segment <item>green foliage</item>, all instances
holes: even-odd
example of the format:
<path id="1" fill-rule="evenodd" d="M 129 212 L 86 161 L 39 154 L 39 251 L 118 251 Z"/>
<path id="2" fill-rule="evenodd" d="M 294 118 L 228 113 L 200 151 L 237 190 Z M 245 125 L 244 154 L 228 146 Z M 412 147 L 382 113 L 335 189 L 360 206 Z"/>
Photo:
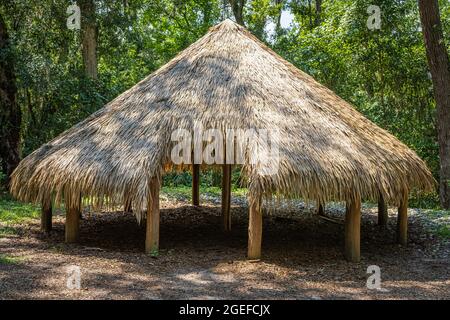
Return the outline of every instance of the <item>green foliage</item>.
<path id="1" fill-rule="evenodd" d="M 435 192 L 419 196 L 412 194 L 409 199 L 409 206 L 415 208 L 437 209 L 440 209 L 439 196 L 436 192 Z"/>
<path id="2" fill-rule="evenodd" d="M 450 239 L 450 226 L 448 225 L 443 225 L 438 228 L 437 233 L 440 237 L 447 239 Z"/>
<path id="3" fill-rule="evenodd" d="M 163 177 L 163 186 L 169 187 L 190 186 L 192 185 L 192 176 L 190 171 L 184 171 L 180 172 L 172 171 L 173 172 L 166 173 Z M 221 170 L 217 169 L 210 169 L 206 170 L 200 170 L 200 186 L 207 188 L 212 187 L 216 187 L 221 188 L 222 182 L 222 174 Z M 245 186 L 240 175 L 241 168 L 238 166 L 234 166 L 232 172 L 232 184 L 233 188 L 240 188 Z"/>
<path id="4" fill-rule="evenodd" d="M 222 175 L 221 171 L 215 170 L 205 170 L 207 171 L 202 171 L 200 175 L 200 183 L 202 186 L 211 187 L 221 187 L 222 183 Z"/>
<path id="5" fill-rule="evenodd" d="M 0 254 L 0 265 L 16 264 L 20 263 L 21 259 L 17 257 L 14 257 L 3 254 Z"/>
<path id="6" fill-rule="evenodd" d="M 31 219 L 37 219 L 40 215 L 40 208 L 31 204 L 27 204 L 15 201 L 3 195 L 0 199 L 0 222 L 13 223 L 19 223 Z"/>
<path id="7" fill-rule="evenodd" d="M 223 12 L 223 0 L 175 0 L 95 1 L 97 8 L 96 19 L 98 26 L 98 61 L 99 77 L 96 81 L 85 77 L 80 47 L 81 32 L 66 27 L 68 1 L 63 0 L 12 0 L 0 6 L 0 12 L 8 25 L 13 46 L 18 89 L 17 99 L 23 113 L 22 136 L 24 156 L 81 120 L 158 68 L 200 37 L 227 14 Z M 247 27 L 256 35 L 284 57 L 351 102 L 367 117 L 395 135 L 412 148 L 425 160 L 438 180 L 439 166 L 435 106 L 425 53 L 416 0 L 343 0 L 339 1 L 323 0 L 320 23 L 316 23 L 317 14 L 313 1 L 291 0 L 287 1 L 247 0 L 244 15 Z M 380 30 L 371 31 L 366 27 L 368 5 L 380 5 L 382 22 Z M 189 173 L 165 175 L 164 184 L 169 187 L 190 186 L 192 178 Z M 450 2 L 440 0 L 441 15 L 446 44 L 450 45 Z M 201 172 L 202 187 L 221 187 L 221 174 L 218 170 Z M 282 10 L 291 12 L 294 17 L 293 28 L 284 29 L 279 26 Z M 435 195 L 412 200 L 418 205 L 432 207 L 438 203 Z M 239 177 L 239 168 L 235 168 L 232 177 L 234 187 L 245 184 Z M 267 26 L 271 23 L 276 25 L 274 35 L 269 37 Z"/>
<path id="8" fill-rule="evenodd" d="M 176 186 L 162 186 L 162 194 L 169 198 L 173 198 L 178 200 L 191 201 L 192 199 L 192 189 L 191 185 L 180 185 Z M 220 200 L 221 194 L 221 188 L 219 187 L 200 185 L 200 195 L 205 195 L 210 197 L 219 198 Z M 234 186 L 232 188 L 232 196 L 236 197 L 237 196 L 242 197 L 246 196 L 247 189 Z"/>
<path id="9" fill-rule="evenodd" d="M 186 171 L 181 172 L 177 172 L 173 171 L 175 172 L 166 173 L 163 177 L 163 186 L 167 187 L 188 186 L 192 184 L 192 176 L 190 172 Z"/>

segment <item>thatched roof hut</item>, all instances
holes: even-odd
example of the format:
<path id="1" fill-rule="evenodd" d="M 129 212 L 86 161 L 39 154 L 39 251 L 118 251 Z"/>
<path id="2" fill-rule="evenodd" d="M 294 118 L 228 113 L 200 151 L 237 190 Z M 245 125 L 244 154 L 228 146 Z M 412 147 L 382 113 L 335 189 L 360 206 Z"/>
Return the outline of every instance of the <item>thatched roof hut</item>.
<path id="1" fill-rule="evenodd" d="M 138 216 L 151 200 L 152 185 L 159 183 L 161 173 L 172 165 L 171 152 L 174 145 L 170 135 L 177 129 L 193 130 L 196 122 L 207 128 L 215 128 L 224 132 L 229 128 L 249 128 L 278 129 L 277 143 L 279 148 L 278 171 L 271 175 L 263 175 L 248 161 L 243 164 L 241 172 L 248 184 L 251 201 L 250 220 L 256 221 L 251 208 L 259 212 L 261 196 L 299 197 L 324 203 L 330 200 L 347 201 L 352 208 L 362 199 L 383 200 L 395 205 L 405 206 L 405 195 L 410 190 L 432 190 L 434 181 L 426 165 L 414 152 L 392 135 L 370 121 L 330 90 L 276 54 L 243 27 L 229 20 L 225 20 L 165 65 L 83 121 L 35 151 L 23 160 L 12 175 L 11 193 L 21 200 L 47 203 L 52 194 L 58 201 L 65 197 L 70 207 L 76 207 L 81 194 L 92 199 L 115 201 L 131 201 Z"/>

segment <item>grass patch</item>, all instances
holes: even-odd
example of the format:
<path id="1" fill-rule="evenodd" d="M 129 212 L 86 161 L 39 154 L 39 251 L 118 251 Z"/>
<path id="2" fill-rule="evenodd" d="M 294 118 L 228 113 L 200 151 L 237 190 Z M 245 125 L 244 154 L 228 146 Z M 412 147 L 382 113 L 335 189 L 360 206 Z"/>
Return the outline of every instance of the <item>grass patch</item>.
<path id="1" fill-rule="evenodd" d="M 434 219 L 439 219 L 439 218 L 443 219 L 444 218 L 450 217 L 450 211 L 437 209 L 423 209 L 423 212 L 427 214 L 429 216 Z"/>
<path id="2" fill-rule="evenodd" d="M 13 223 L 19 223 L 29 219 L 36 219 L 40 217 L 40 207 L 30 204 L 23 203 L 13 200 L 7 196 L 0 196 L 0 222 Z"/>
<path id="3" fill-rule="evenodd" d="M 445 239 L 450 239 L 450 226 L 448 225 L 442 225 L 437 229 L 436 234 L 439 236 Z"/>
<path id="4" fill-rule="evenodd" d="M 440 210 L 426 209 L 422 211 L 427 217 L 427 218 L 432 224 L 432 233 L 442 238 L 446 239 L 450 239 L 450 211 L 446 210 Z"/>
<path id="5" fill-rule="evenodd" d="M 8 256 L 3 254 L 0 254 L 0 265 L 3 264 L 3 265 L 12 264 L 16 264 L 20 263 L 21 259 L 22 258 Z"/>
<path id="6" fill-rule="evenodd" d="M 173 198 L 180 199 L 184 199 L 191 200 L 192 197 L 191 192 L 191 188 L 186 186 L 164 186 L 161 188 L 161 192 L 167 196 Z"/>

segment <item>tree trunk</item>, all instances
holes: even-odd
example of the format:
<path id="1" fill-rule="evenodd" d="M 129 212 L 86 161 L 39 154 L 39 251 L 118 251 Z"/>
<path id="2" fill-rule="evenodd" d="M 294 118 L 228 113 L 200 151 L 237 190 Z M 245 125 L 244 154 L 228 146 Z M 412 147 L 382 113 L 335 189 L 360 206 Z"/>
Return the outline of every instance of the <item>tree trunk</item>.
<path id="1" fill-rule="evenodd" d="M 245 26 L 243 18 L 243 11 L 245 4 L 245 0 L 229 0 L 231 7 L 237 23 L 243 26 Z"/>
<path id="2" fill-rule="evenodd" d="M 311 30 L 313 26 L 312 17 L 312 5 L 311 0 L 308 0 L 308 10 L 309 22 L 309 26 Z"/>
<path id="3" fill-rule="evenodd" d="M 17 91 L 13 57 L 6 24 L 1 15 L 0 16 L 0 104 L 0 160 L 2 167 L 2 171 L 7 175 L 6 184 L 8 184 L 10 175 L 17 166 L 20 160 L 20 133 L 22 117 L 20 108 L 17 103 L 16 98 Z"/>
<path id="4" fill-rule="evenodd" d="M 283 0 L 275 0 L 275 4 L 279 10 L 277 13 L 276 18 L 276 24 L 275 28 L 276 34 L 279 34 L 281 30 L 281 20 L 283 9 Z"/>
<path id="5" fill-rule="evenodd" d="M 81 20 L 82 56 L 86 75 L 93 79 L 97 79 L 98 75 L 97 56 L 97 27 L 95 15 L 95 5 L 93 0 L 80 0 Z"/>
<path id="6" fill-rule="evenodd" d="M 419 4 L 420 16 L 426 48 L 428 62 L 432 77 L 437 110 L 437 120 L 440 163 L 440 201 L 443 208 L 450 209 L 450 70 L 449 59 L 444 39 L 440 18 L 439 8 L 437 0 L 419 0 Z"/>
<path id="7" fill-rule="evenodd" d="M 322 4 L 322 0 L 316 0 L 315 3 L 315 26 L 319 26 L 321 21 Z"/>

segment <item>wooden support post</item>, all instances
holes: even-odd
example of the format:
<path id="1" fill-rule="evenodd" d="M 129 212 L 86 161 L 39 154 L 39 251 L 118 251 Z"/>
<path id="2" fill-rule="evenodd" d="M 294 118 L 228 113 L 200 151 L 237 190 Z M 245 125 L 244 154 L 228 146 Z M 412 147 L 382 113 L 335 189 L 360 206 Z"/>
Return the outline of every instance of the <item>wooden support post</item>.
<path id="1" fill-rule="evenodd" d="M 317 214 L 319 215 L 323 215 L 321 216 L 325 215 L 324 206 L 318 202 L 317 205 Z"/>
<path id="2" fill-rule="evenodd" d="M 79 238 L 79 224 L 81 213 L 81 197 L 77 197 L 74 199 L 70 199 L 65 203 L 66 207 L 66 212 L 65 235 L 65 239 L 66 243 L 74 243 L 78 242 Z"/>
<path id="3" fill-rule="evenodd" d="M 224 230 L 229 232 L 231 229 L 231 216 L 230 212 L 231 200 L 231 176 L 232 166 L 228 164 L 223 164 L 222 187 L 222 211 Z"/>
<path id="4" fill-rule="evenodd" d="M 397 240 L 399 244 L 403 245 L 407 245 L 407 237 L 408 219 L 407 215 L 408 203 L 408 192 L 404 191 L 406 192 L 403 192 L 402 197 L 399 208 L 398 209 L 397 230 Z"/>
<path id="5" fill-rule="evenodd" d="M 146 231 L 145 252 L 154 256 L 158 255 L 159 247 L 159 239 L 160 217 L 159 195 L 160 189 L 160 184 L 158 178 L 151 178 L 149 189 L 150 187 L 147 211 L 146 227 Z"/>
<path id="6" fill-rule="evenodd" d="M 345 224 L 345 256 L 348 261 L 353 262 L 360 262 L 360 227 L 361 205 L 361 201 L 359 198 L 347 203 L 346 207 Z"/>
<path id="7" fill-rule="evenodd" d="M 261 255 L 262 229 L 262 223 L 261 200 L 261 195 L 256 197 L 249 197 L 249 216 L 248 239 L 248 259 L 253 260 L 260 259 Z"/>
<path id="8" fill-rule="evenodd" d="M 193 164 L 192 167 L 192 202 L 194 206 L 199 206 L 200 202 L 199 184 L 200 180 L 200 164 Z"/>
<path id="9" fill-rule="evenodd" d="M 42 204 L 41 219 L 41 231 L 48 233 L 52 230 L 52 204 L 51 197 L 47 199 L 44 200 Z"/>
<path id="10" fill-rule="evenodd" d="M 127 198 L 125 199 L 124 208 L 124 212 L 131 213 L 132 211 L 132 203 L 131 199 Z"/>
<path id="11" fill-rule="evenodd" d="M 79 198 L 80 204 L 79 208 L 80 206 L 79 215 L 79 219 L 81 220 L 83 219 L 82 210 L 81 211 L 82 205 L 82 196 L 80 192 Z"/>
<path id="12" fill-rule="evenodd" d="M 388 209 L 386 203 L 383 198 L 384 197 L 380 195 L 380 197 L 378 203 L 378 225 L 383 227 L 387 227 L 388 217 Z"/>

